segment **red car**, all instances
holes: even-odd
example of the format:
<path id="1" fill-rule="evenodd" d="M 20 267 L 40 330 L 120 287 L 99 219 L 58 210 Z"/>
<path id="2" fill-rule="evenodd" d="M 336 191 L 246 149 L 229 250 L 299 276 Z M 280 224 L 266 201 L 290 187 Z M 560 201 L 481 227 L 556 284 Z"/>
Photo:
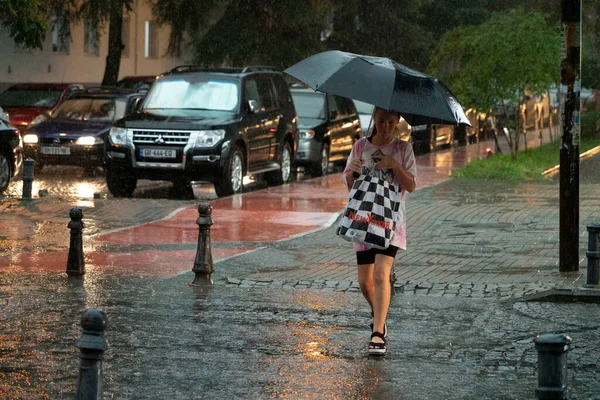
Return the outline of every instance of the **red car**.
<path id="1" fill-rule="evenodd" d="M 23 83 L 13 85 L 0 94 L 0 105 L 10 117 L 10 123 L 17 128 L 23 133 L 35 118 L 47 112 L 51 112 L 54 108 L 71 95 L 84 90 L 84 86 L 79 84 L 57 83 Z"/>

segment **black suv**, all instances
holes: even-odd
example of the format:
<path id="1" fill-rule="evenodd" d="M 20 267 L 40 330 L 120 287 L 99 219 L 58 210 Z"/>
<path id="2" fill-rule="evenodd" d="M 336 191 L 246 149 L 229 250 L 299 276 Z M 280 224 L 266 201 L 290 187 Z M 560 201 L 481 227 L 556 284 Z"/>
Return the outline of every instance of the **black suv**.
<path id="1" fill-rule="evenodd" d="M 242 192 L 244 176 L 263 174 L 268 184 L 277 185 L 289 182 L 298 141 L 297 117 L 289 90 L 282 73 L 268 67 L 258 67 L 209 69 L 193 66 L 182 66 L 168 72 L 156 80 L 139 110 L 114 123 L 106 143 L 107 186 L 114 196 L 130 196 L 136 188 L 137 179 L 170 180 L 182 190 L 189 188 L 190 181 L 213 181 L 218 197 Z"/>

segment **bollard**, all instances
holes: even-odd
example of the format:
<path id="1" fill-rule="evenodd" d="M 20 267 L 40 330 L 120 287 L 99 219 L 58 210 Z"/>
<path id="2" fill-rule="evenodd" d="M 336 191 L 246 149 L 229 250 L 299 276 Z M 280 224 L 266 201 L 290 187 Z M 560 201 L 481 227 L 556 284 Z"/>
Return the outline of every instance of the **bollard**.
<path id="1" fill-rule="evenodd" d="M 568 399 L 567 374 L 567 352 L 571 342 L 571 338 L 562 334 L 540 334 L 534 339 L 535 347 L 538 352 L 538 386 L 536 389 L 536 395 L 538 399 Z"/>
<path id="2" fill-rule="evenodd" d="M 195 261 L 192 270 L 196 274 L 192 284 L 200 283 L 206 280 L 207 276 L 209 278 L 213 271 L 213 262 L 211 250 L 211 245 L 210 230 L 213 223 L 211 216 L 213 208 L 209 203 L 201 203 L 198 207 L 199 216 L 195 223 L 199 226 L 199 232 L 197 250 Z"/>
<path id="3" fill-rule="evenodd" d="M 97 309 L 89 309 L 82 315 L 81 322 L 83 332 L 80 338 L 76 343 L 76 347 L 80 349 L 80 367 L 77 385 L 76 400 L 97 400 L 102 399 L 103 386 L 102 369 L 102 356 L 108 345 L 103 335 L 108 323 L 106 315 L 104 312 Z"/>
<path id="4" fill-rule="evenodd" d="M 69 214 L 71 219 L 67 227 L 71 229 L 70 236 L 70 242 L 66 272 L 68 276 L 81 276 L 85 274 L 85 266 L 83 250 L 82 235 L 82 229 L 84 228 L 84 224 L 82 220 L 83 214 L 82 210 L 76 207 L 71 209 Z"/>
<path id="5" fill-rule="evenodd" d="M 22 200 L 32 200 L 32 185 L 34 178 L 34 173 L 35 161 L 32 159 L 26 159 L 23 163 L 23 175 L 22 179 L 23 183 L 23 187 Z"/>
<path id="6" fill-rule="evenodd" d="M 585 286 L 592 287 L 596 287 L 600 285 L 600 224 L 591 224 L 587 225 L 588 237 L 588 248 L 586 254 L 588 259 L 587 270 L 587 278 Z"/>

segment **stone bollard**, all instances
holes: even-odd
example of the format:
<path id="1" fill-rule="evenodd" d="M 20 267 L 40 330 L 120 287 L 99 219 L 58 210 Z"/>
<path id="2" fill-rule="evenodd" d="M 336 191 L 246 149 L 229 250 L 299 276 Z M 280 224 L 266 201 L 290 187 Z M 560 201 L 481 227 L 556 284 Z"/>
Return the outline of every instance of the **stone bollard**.
<path id="1" fill-rule="evenodd" d="M 32 159 L 26 159 L 23 163 L 24 166 L 22 179 L 23 183 L 23 187 L 22 198 L 24 200 L 32 200 L 32 185 L 34 178 L 34 171 L 35 161 Z"/>
<path id="2" fill-rule="evenodd" d="M 209 279 L 213 271 L 213 262 L 211 248 L 210 228 L 213 223 L 211 216 L 213 208 L 209 203 L 201 203 L 198 207 L 199 216 L 195 223 L 199 226 L 199 232 L 197 250 L 196 256 L 192 270 L 196 274 L 192 284 L 202 283 Z"/>
<path id="3" fill-rule="evenodd" d="M 539 399 L 568 399 L 567 374 L 567 353 L 571 342 L 571 338 L 562 334 L 540 334 L 534 339 L 535 347 L 538 352 L 538 386 L 536 389 L 536 397 Z"/>
<path id="4" fill-rule="evenodd" d="M 67 227 L 71 229 L 70 236 L 70 242 L 66 272 L 68 276 L 81 276 L 85 274 L 85 264 L 83 251 L 82 234 L 82 229 L 84 228 L 84 224 L 82 220 L 83 214 L 82 210 L 74 206 L 69 213 L 71 220 Z"/>
<path id="5" fill-rule="evenodd" d="M 588 236 L 588 248 L 586 254 L 588 259 L 587 270 L 587 274 L 586 287 L 596 287 L 600 285 L 600 224 L 591 224 L 587 226 Z"/>
<path id="6" fill-rule="evenodd" d="M 80 338 L 76 343 L 76 347 L 80 349 L 80 366 L 77 384 L 76 400 L 97 400 L 102 399 L 103 386 L 102 369 L 102 356 L 108 345 L 103 335 L 108 323 L 106 313 L 97 309 L 89 309 L 82 315 L 81 322 L 83 332 Z"/>

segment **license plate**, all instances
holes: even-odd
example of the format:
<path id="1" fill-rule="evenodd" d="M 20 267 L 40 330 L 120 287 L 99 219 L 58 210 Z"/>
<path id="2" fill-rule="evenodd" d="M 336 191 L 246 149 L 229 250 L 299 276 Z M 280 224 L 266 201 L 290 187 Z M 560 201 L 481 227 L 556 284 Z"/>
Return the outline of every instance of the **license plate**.
<path id="1" fill-rule="evenodd" d="M 70 155 L 70 148 L 66 147 L 54 147 L 42 146 L 40 150 L 41 154 L 50 155 Z"/>
<path id="2" fill-rule="evenodd" d="M 141 156 L 145 158 L 176 158 L 176 150 L 168 149 L 141 149 Z"/>

